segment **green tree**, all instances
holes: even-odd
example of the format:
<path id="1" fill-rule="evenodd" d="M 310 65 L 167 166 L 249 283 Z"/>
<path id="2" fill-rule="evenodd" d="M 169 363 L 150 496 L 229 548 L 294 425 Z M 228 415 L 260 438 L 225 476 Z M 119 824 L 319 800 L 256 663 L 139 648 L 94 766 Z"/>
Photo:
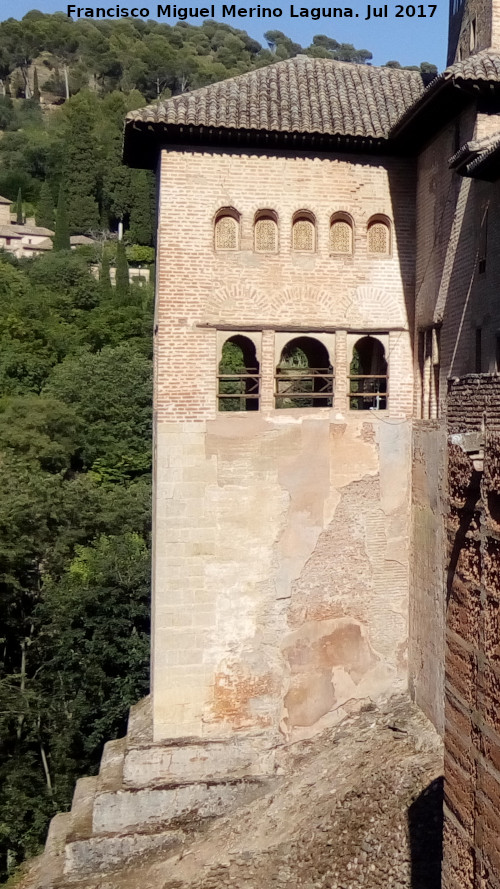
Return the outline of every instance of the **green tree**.
<path id="1" fill-rule="evenodd" d="M 39 200 L 36 212 L 36 221 L 37 225 L 54 231 L 54 216 L 55 212 L 54 203 L 52 192 L 48 183 L 45 179 L 41 187 Z"/>
<path id="2" fill-rule="evenodd" d="M 16 217 L 16 221 L 17 225 L 21 225 L 24 223 L 22 195 L 21 188 L 19 188 L 18 191 L 16 203 L 15 208 Z"/>
<path id="3" fill-rule="evenodd" d="M 67 211 L 66 206 L 66 198 L 64 186 L 61 182 L 58 200 L 56 216 L 55 233 L 53 243 L 53 247 L 55 251 L 66 250 L 70 250 L 70 236 Z"/>
<path id="4" fill-rule="evenodd" d="M 33 81 L 33 101 L 40 102 L 41 95 L 40 93 L 37 68 L 35 66 L 34 70 Z"/>
<path id="5" fill-rule="evenodd" d="M 129 240 L 140 245 L 151 246 L 153 237 L 153 211 L 151 195 L 151 183 L 150 178 L 145 170 L 139 170 L 133 178 L 133 198 L 130 217 Z"/>
<path id="6" fill-rule="evenodd" d="M 129 269 L 124 241 L 118 241 L 116 253 L 116 295 L 121 301 L 126 300 L 130 293 Z"/>
<path id="7" fill-rule="evenodd" d="M 133 343 L 124 343 L 114 348 L 107 346 L 95 354 L 88 352 L 68 357 L 54 369 L 43 391 L 44 396 L 53 398 L 72 406 L 84 422 L 78 444 L 84 467 L 95 471 L 100 477 L 116 481 L 134 477 L 149 472 L 151 468 L 151 416 L 152 364 Z"/>
<path id="8" fill-rule="evenodd" d="M 101 299 L 105 301 L 109 300 L 112 295 L 112 288 L 110 276 L 110 264 L 109 255 L 105 248 L 103 249 L 99 277 L 99 288 Z"/>
<path id="9" fill-rule="evenodd" d="M 70 99 L 65 105 L 67 124 L 65 150 L 64 179 L 68 210 L 68 222 L 70 234 L 85 233 L 98 227 L 99 219 L 99 209 L 96 201 L 99 170 L 99 162 L 93 128 L 95 123 L 95 105 L 89 94 L 82 93 Z"/>

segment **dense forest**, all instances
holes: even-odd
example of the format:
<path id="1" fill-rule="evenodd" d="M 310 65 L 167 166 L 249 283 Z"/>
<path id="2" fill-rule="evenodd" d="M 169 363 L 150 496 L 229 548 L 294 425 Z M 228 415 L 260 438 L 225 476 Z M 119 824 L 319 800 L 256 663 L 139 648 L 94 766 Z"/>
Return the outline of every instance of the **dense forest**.
<path id="1" fill-rule="evenodd" d="M 50 816 L 69 805 L 77 776 L 97 770 L 103 743 L 124 731 L 128 706 L 148 691 L 151 462 L 151 340 L 153 287 L 128 284 L 127 261 L 153 264 L 154 184 L 151 173 L 124 168 L 121 163 L 123 119 L 127 112 L 148 102 L 302 53 L 366 64 L 372 54 L 320 34 L 304 49 L 277 30 L 266 33 L 267 49 L 241 31 L 210 21 L 197 28 L 182 22 L 172 27 L 152 21 L 74 22 L 63 14 L 47 15 L 33 11 L 21 21 L 10 19 L 0 27 L 0 194 L 16 203 L 18 222 L 34 215 L 37 223 L 57 231 L 52 253 L 21 261 L 0 250 L 0 736 L 0 879 L 5 879 L 20 861 L 39 850 Z M 94 245 L 69 252 L 69 234 L 93 234 Z M 110 286 L 109 263 L 117 264 L 116 286 Z M 115 239 L 120 222 L 126 231 L 123 243 Z M 432 74 L 433 66 L 423 62 L 420 70 Z M 99 280 L 90 272 L 99 267 Z"/>

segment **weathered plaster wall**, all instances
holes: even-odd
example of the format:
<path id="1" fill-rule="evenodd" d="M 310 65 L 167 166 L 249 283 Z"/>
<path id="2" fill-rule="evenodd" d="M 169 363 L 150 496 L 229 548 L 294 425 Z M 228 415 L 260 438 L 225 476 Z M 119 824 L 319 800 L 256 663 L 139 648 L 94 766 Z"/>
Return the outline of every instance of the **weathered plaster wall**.
<path id="1" fill-rule="evenodd" d="M 156 350 L 155 533 L 152 677 L 155 740 L 188 735 L 226 736 L 234 732 L 283 732 L 293 737 L 314 732 L 361 700 L 406 682 L 409 506 L 409 442 L 413 392 L 409 309 L 414 295 L 413 162 L 389 158 L 179 150 L 162 152 L 160 193 Z M 300 333 L 315 336 L 326 345 L 335 373 L 333 408 L 275 410 L 274 375 L 282 346 Z M 248 332 L 256 346 L 261 376 L 259 411 L 224 415 L 217 411 L 217 369 L 223 335 Z M 370 331 L 382 335 L 389 364 L 388 409 L 378 412 L 348 410 L 348 373 L 354 339 Z M 241 215 L 239 248 L 231 252 L 214 250 L 213 217 L 221 207 L 233 207 Z M 267 207 L 278 215 L 279 245 L 277 254 L 258 254 L 253 248 L 254 213 Z M 332 255 L 329 248 L 329 220 L 338 209 L 351 214 L 354 222 L 354 254 Z M 315 214 L 317 241 L 313 254 L 292 251 L 292 215 L 301 208 Z M 391 252 L 386 256 L 367 253 L 367 222 L 377 212 L 391 219 Z"/>
<path id="2" fill-rule="evenodd" d="M 449 447 L 449 509 L 447 521 L 449 543 L 446 666 L 445 802 L 445 835 L 443 881 L 445 889 L 497 889 L 500 883 L 499 821 L 500 791 L 500 657 L 499 637 L 500 593 L 500 413 L 500 377 L 470 376 L 452 383 L 449 396 L 449 430 L 452 435 L 480 433 L 484 423 L 484 473 L 453 439 Z"/>
<path id="3" fill-rule="evenodd" d="M 348 422 L 314 412 L 300 417 L 221 416 L 204 424 L 187 424 L 180 430 L 163 423 L 158 429 L 157 533 L 162 549 L 157 559 L 154 667 L 155 737 L 209 734 L 222 736 L 235 731 L 282 730 L 294 737 L 312 732 L 344 714 L 354 701 L 371 697 L 406 681 L 407 601 L 408 576 L 409 424 L 388 425 L 370 416 Z"/>
<path id="4" fill-rule="evenodd" d="M 412 501 L 409 626 L 409 683 L 412 696 L 440 733 L 444 735 L 444 664 L 446 592 L 445 568 L 446 564 L 445 517 L 447 509 L 446 492 L 446 429 L 444 421 L 414 421 L 412 436 Z"/>

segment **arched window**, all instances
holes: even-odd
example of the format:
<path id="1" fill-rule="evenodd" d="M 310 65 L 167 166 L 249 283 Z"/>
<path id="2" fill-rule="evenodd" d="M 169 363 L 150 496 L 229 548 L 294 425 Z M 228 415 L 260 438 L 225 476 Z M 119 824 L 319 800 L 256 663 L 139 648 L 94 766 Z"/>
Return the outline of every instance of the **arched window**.
<path id="1" fill-rule="evenodd" d="M 239 245 L 239 230 L 240 214 L 232 208 L 224 208 L 217 213 L 214 226 L 214 245 L 216 250 L 237 250 Z"/>
<path id="2" fill-rule="evenodd" d="M 259 369 L 259 362 L 257 361 L 255 345 L 249 338 L 241 335 L 235 335 L 227 339 L 223 346 L 218 376 L 218 407 L 220 411 L 254 411 L 259 409 L 259 386 L 260 382 Z"/>
<path id="3" fill-rule="evenodd" d="M 360 339 L 354 344 L 349 379 L 349 398 L 351 410 L 387 409 L 387 364 L 384 347 L 376 337 L 366 336 Z"/>
<path id="4" fill-rule="evenodd" d="M 315 219 L 312 213 L 308 211 L 300 211 L 293 216 L 292 239 L 292 246 L 294 251 L 309 252 L 314 252 L 315 248 Z"/>
<path id="5" fill-rule="evenodd" d="M 278 248 L 278 231 L 276 214 L 272 211 L 261 211 L 255 216 L 254 229 L 254 248 L 256 252 L 263 253 L 276 253 Z"/>
<path id="6" fill-rule="evenodd" d="M 330 225 L 330 253 L 351 254 L 353 251 L 353 230 L 352 221 L 348 214 L 338 213 L 331 218 Z"/>
<path id="7" fill-rule="evenodd" d="M 390 225 L 387 217 L 376 216 L 369 220 L 368 225 L 368 252 L 372 254 L 385 255 L 389 255 L 391 250 L 390 237 Z"/>
<path id="8" fill-rule="evenodd" d="M 325 346 L 315 338 L 307 336 L 293 338 L 283 349 L 275 376 L 275 408 L 300 408 L 331 407 L 333 403 L 333 387 L 334 375 L 328 352 Z"/>

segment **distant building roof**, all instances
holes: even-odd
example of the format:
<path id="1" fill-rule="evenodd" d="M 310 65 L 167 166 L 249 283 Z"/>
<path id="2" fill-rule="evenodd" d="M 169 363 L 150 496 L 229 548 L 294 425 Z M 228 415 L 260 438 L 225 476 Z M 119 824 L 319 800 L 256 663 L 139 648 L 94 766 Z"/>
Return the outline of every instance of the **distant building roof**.
<path id="1" fill-rule="evenodd" d="M 32 244 L 26 244 L 22 245 L 22 250 L 31 250 L 35 251 L 44 250 L 53 250 L 53 244 L 51 238 L 46 239 L 36 244 L 30 243 Z"/>
<path id="2" fill-rule="evenodd" d="M 10 200 L 0 195 L 0 204 L 6 204 L 11 205 L 13 202 Z"/>
<path id="3" fill-rule="evenodd" d="M 92 245 L 97 242 L 93 239 L 85 235 L 74 235 L 70 237 L 70 246 L 77 246 Z"/>
<path id="4" fill-rule="evenodd" d="M 17 233 L 14 229 L 14 227 L 10 225 L 0 225 L 0 237 L 8 237 L 17 239 L 22 240 L 22 235 Z"/>
<path id="5" fill-rule="evenodd" d="M 54 231 L 47 228 L 29 224 L 20 225 L 18 224 L 12 224 L 8 227 L 13 231 L 18 233 L 21 235 L 29 235 L 51 237 L 54 235 Z"/>

